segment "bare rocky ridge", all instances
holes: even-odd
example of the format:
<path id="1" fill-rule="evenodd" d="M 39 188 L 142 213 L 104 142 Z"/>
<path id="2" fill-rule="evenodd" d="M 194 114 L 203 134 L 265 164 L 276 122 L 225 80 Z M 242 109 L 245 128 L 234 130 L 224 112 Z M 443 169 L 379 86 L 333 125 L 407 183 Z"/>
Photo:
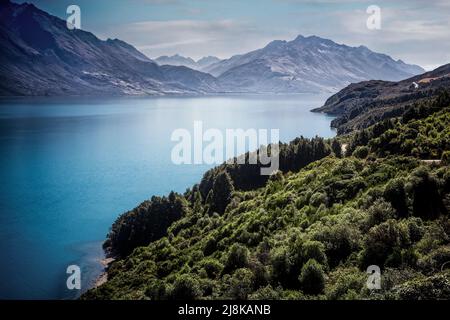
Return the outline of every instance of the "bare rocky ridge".
<path id="1" fill-rule="evenodd" d="M 420 67 L 393 60 L 389 56 L 373 52 L 365 47 L 351 47 L 313 36 L 309 37 L 298 36 L 294 41 L 273 41 L 264 48 L 221 61 L 214 57 L 206 57 L 197 61 L 179 56 L 174 57 L 185 62 L 165 63 L 160 58 L 159 65 L 125 42 L 117 39 L 100 40 L 90 32 L 68 29 L 64 20 L 48 14 L 31 4 L 17 4 L 2 0 L 0 4 L 0 95 L 13 96 L 29 95 L 33 96 L 58 95 L 147 95 L 245 93 L 275 93 L 336 92 L 351 83 L 370 79 L 399 80 L 424 72 Z"/>

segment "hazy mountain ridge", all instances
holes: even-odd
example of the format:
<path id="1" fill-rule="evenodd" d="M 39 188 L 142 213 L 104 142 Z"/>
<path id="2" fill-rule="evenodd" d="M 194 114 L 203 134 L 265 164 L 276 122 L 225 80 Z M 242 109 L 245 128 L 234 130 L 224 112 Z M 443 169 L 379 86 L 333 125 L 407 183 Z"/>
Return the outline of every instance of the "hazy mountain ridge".
<path id="1" fill-rule="evenodd" d="M 196 61 L 190 57 L 186 57 L 176 54 L 172 56 L 161 56 L 153 60 L 158 64 L 161 65 L 184 66 L 195 70 L 202 71 L 206 68 L 213 64 L 221 61 L 220 59 L 214 56 L 210 56 L 204 57 Z"/>
<path id="2" fill-rule="evenodd" d="M 356 129 L 362 129 L 384 119 L 400 115 L 413 104 L 430 97 L 438 95 L 442 88 L 450 88 L 450 64 L 446 64 L 436 69 L 408 79 L 397 82 L 381 81 L 368 81 L 352 84 L 330 97 L 322 107 L 312 110 L 314 111 L 337 115 L 336 119 L 332 121 L 332 126 L 338 129 L 338 133 L 346 133 Z"/>
<path id="3" fill-rule="evenodd" d="M 395 61 L 386 55 L 375 53 L 364 47 L 350 47 L 314 36 L 308 37 L 299 36 L 293 41 L 274 40 L 263 48 L 222 61 L 210 56 L 197 61 L 179 56 L 160 58 L 159 63 L 175 58 L 180 60 L 174 64 L 195 64 L 195 66 L 160 66 L 126 42 L 116 39 L 101 40 L 91 33 L 81 30 L 68 30 L 65 21 L 43 11 L 30 4 L 15 4 L 5 0 L 0 5 L 0 95 L 151 95 L 237 93 L 274 93 L 335 92 L 351 83 L 370 79 L 401 80 L 424 71 L 420 67 L 406 64 L 401 61 Z"/>

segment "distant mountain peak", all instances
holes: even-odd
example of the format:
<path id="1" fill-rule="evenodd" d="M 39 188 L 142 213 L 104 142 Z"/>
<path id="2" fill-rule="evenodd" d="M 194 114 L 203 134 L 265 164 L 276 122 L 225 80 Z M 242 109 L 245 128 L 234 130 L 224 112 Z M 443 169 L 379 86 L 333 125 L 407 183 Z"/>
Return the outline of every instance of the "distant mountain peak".
<path id="1" fill-rule="evenodd" d="M 293 41 L 276 40 L 272 41 L 263 48 L 242 55 L 238 55 L 214 64 L 203 70 L 217 77 L 222 85 L 227 89 L 231 91 L 238 87 L 240 91 L 289 93 L 298 92 L 334 92 L 352 83 L 371 79 L 384 80 L 401 80 L 423 72 L 424 70 L 417 66 L 397 62 L 387 55 L 376 53 L 364 46 L 352 47 L 313 35 L 309 36 L 298 35 Z"/>
<path id="2" fill-rule="evenodd" d="M 305 39 L 306 38 L 302 35 L 298 35 L 293 41 L 301 41 Z"/>
<path id="3" fill-rule="evenodd" d="M 265 48 L 269 49 L 272 48 L 278 47 L 286 44 L 288 42 L 284 40 L 274 40 L 267 44 Z"/>

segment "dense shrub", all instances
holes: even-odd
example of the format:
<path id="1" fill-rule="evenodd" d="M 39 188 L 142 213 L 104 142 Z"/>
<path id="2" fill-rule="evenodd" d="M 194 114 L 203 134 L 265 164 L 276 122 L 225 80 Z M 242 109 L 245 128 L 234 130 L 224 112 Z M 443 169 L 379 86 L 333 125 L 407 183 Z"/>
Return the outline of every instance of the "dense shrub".
<path id="1" fill-rule="evenodd" d="M 428 273 L 434 272 L 438 272 L 445 269 L 450 269 L 450 246 L 441 246 L 427 254 L 427 255 L 421 258 L 419 262 L 421 269 Z"/>
<path id="2" fill-rule="evenodd" d="M 203 248 L 203 252 L 205 256 L 208 256 L 212 254 L 216 251 L 217 247 L 217 243 L 214 237 L 209 237 L 205 244 Z"/>
<path id="3" fill-rule="evenodd" d="M 399 250 L 409 244 L 409 230 L 404 226 L 392 219 L 375 226 L 369 230 L 365 238 L 364 245 L 363 266 L 364 268 L 370 265 L 376 265 L 383 266 L 388 258 L 393 259 Z"/>
<path id="4" fill-rule="evenodd" d="M 275 282 L 279 283 L 284 286 L 289 287 L 287 286 L 292 285 L 290 275 L 291 270 L 288 251 L 287 252 L 287 248 L 281 247 L 274 249 L 271 253 L 272 276 Z"/>
<path id="5" fill-rule="evenodd" d="M 169 293 L 166 285 L 163 281 L 155 280 L 150 283 L 147 288 L 145 292 L 145 295 L 152 300 L 165 300 L 169 297 L 168 296 Z"/>
<path id="6" fill-rule="evenodd" d="M 374 226 L 379 224 L 387 220 L 395 218 L 395 212 L 391 205 L 382 199 L 377 199 L 367 211 L 367 215 L 366 226 L 367 230 Z"/>
<path id="7" fill-rule="evenodd" d="M 448 165 L 450 165 L 450 151 L 444 151 L 442 154 L 441 161 L 442 159 L 443 164 Z"/>
<path id="8" fill-rule="evenodd" d="M 198 280 L 187 274 L 183 274 L 185 275 L 178 276 L 175 281 L 172 289 L 169 296 L 171 299 L 178 300 L 193 300 L 199 298 L 202 294 Z"/>
<path id="9" fill-rule="evenodd" d="M 325 193 L 321 192 L 317 192 L 313 194 L 310 199 L 310 204 L 315 207 L 319 207 L 322 204 L 327 204 L 327 196 Z"/>
<path id="10" fill-rule="evenodd" d="M 434 219 L 439 216 L 443 208 L 442 199 L 439 190 L 439 183 L 435 176 L 430 173 L 428 168 L 424 167 L 420 167 L 411 174 L 408 179 L 408 184 L 407 188 L 413 200 L 413 215 L 425 219 Z"/>
<path id="11" fill-rule="evenodd" d="M 359 270 L 355 267 L 350 267 L 352 268 L 339 269 L 335 271 L 330 274 L 329 285 L 327 286 L 326 295 L 328 299 L 333 300 L 343 300 L 350 299 L 348 300 L 357 299 L 360 295 L 362 290 L 366 284 L 367 278 L 367 274 Z"/>
<path id="12" fill-rule="evenodd" d="M 303 292 L 314 295 L 322 293 L 324 289 L 325 285 L 325 278 L 322 266 L 313 259 L 309 259 L 302 268 L 299 278 Z"/>
<path id="13" fill-rule="evenodd" d="M 324 267 L 327 263 L 327 257 L 325 253 L 325 245 L 322 243 L 318 241 L 314 241 L 308 240 L 302 244 L 302 260 L 305 262 L 311 259 L 313 259 L 319 263 Z"/>
<path id="14" fill-rule="evenodd" d="M 249 253 L 248 248 L 240 244 L 236 243 L 232 245 L 228 254 L 227 260 L 225 266 L 226 273 L 234 270 L 238 268 L 242 268 L 247 266 L 249 258 L 248 259 Z"/>
<path id="15" fill-rule="evenodd" d="M 250 300 L 280 300 L 281 298 L 280 292 L 272 288 L 272 286 L 268 285 L 268 286 L 260 288 L 253 293 L 249 297 Z"/>
<path id="16" fill-rule="evenodd" d="M 449 280 L 450 276 L 449 272 L 443 273 L 424 278 L 418 278 L 407 282 L 403 284 L 396 288 L 396 292 L 400 299 L 409 300 L 450 300 L 450 282 Z"/>
<path id="17" fill-rule="evenodd" d="M 223 265 L 217 260 L 215 259 L 209 258 L 202 261 L 201 264 L 207 275 L 210 279 L 215 279 L 219 276 L 223 269 Z"/>
<path id="18" fill-rule="evenodd" d="M 325 244 L 325 250 L 328 262 L 331 268 L 337 266 L 341 262 L 345 261 L 346 258 L 359 247 L 360 233 L 352 226 L 345 224 L 338 224 L 331 226 L 323 226 L 319 232 L 315 233 L 313 238 Z"/>
<path id="19" fill-rule="evenodd" d="M 398 178 L 389 181 L 385 188 L 383 196 L 392 206 L 396 210 L 397 216 L 402 217 L 406 217 L 408 214 L 407 195 L 406 195 L 404 179 Z"/>
<path id="20" fill-rule="evenodd" d="M 253 290 L 253 274 L 250 270 L 245 268 L 241 268 L 236 270 L 231 278 L 229 287 L 230 292 L 230 296 L 234 299 L 243 300 L 247 300 L 248 296 Z"/>
<path id="21" fill-rule="evenodd" d="M 358 158 L 363 159 L 367 158 L 367 157 L 369 153 L 369 148 L 365 146 L 358 146 L 353 153 L 353 157 L 354 156 Z"/>

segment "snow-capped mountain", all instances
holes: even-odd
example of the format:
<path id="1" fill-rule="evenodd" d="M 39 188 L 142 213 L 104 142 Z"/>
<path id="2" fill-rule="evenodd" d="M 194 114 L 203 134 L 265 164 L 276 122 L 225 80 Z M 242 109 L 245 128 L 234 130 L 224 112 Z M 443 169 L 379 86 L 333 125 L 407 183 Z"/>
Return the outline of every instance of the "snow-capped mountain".
<path id="1" fill-rule="evenodd" d="M 185 66 L 192 69 L 202 71 L 206 68 L 212 64 L 222 61 L 218 58 L 213 56 L 204 57 L 196 61 L 189 57 L 185 57 L 178 54 L 171 56 L 161 56 L 153 60 L 158 64 L 162 65 Z"/>
<path id="2" fill-rule="evenodd" d="M 400 60 L 396 61 L 384 54 L 376 53 L 363 46 L 354 47 L 338 44 L 330 40 L 314 36 L 307 37 L 299 36 L 291 41 L 274 40 L 264 48 L 242 55 L 238 55 L 211 65 L 202 70 L 218 77 L 222 87 L 227 91 L 292 93 L 293 92 L 334 92 L 352 83 L 372 79 L 398 81 L 425 72 L 420 66 L 406 64 Z"/>
<path id="3" fill-rule="evenodd" d="M 0 4 L 0 95 L 83 95 L 104 94 L 108 95 L 175 94 L 216 92 L 219 87 L 217 81 L 213 76 L 184 67 L 168 66 L 162 68 L 130 45 L 118 39 L 103 41 L 91 33 L 80 30 L 69 30 L 64 21 L 41 10 L 30 4 L 17 4 L 2 0 Z"/>

